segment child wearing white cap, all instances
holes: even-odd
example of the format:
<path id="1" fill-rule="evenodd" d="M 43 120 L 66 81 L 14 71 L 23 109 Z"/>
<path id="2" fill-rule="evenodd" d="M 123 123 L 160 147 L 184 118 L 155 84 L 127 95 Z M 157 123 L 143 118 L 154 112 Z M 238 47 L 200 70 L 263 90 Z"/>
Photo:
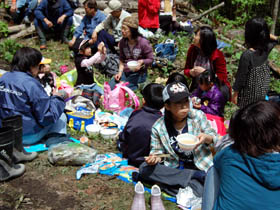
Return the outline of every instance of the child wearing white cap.
<path id="1" fill-rule="evenodd" d="M 77 70 L 78 76 L 77 80 L 76 85 L 85 84 L 90 84 L 94 83 L 92 65 L 98 63 L 100 63 L 105 60 L 106 56 L 106 47 L 105 47 L 103 42 L 99 43 L 98 48 L 98 52 L 96 52 L 92 57 L 91 45 L 90 47 L 89 40 L 82 40 L 79 45 L 79 52 L 75 58 L 75 65 Z"/>

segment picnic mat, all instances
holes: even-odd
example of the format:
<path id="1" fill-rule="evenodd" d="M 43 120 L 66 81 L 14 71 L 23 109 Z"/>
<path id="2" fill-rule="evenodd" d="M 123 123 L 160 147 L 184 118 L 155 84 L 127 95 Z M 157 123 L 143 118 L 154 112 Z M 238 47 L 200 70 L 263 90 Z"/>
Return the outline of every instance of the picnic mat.
<path id="1" fill-rule="evenodd" d="M 36 144 L 28 146 L 24 146 L 24 149 L 28 152 L 39 152 L 46 151 L 48 150 L 48 146 L 47 148 L 46 144 L 42 143 L 37 143 L 39 144 Z M 72 137 L 70 137 L 70 140 L 74 141 L 72 142 L 80 143 L 80 141 Z"/>
<path id="2" fill-rule="evenodd" d="M 125 182 L 130 183 L 136 184 L 137 183 L 132 180 L 132 173 L 135 172 L 139 172 L 139 169 L 133 166 L 129 165 L 128 164 L 127 159 L 122 158 L 122 154 L 109 153 L 107 154 L 100 154 L 96 156 L 96 159 L 94 163 L 91 163 L 87 164 L 81 168 L 76 172 L 76 178 L 77 180 L 81 179 L 81 178 L 83 174 L 98 173 L 111 176 L 117 176 L 117 178 Z M 172 202 L 176 203 L 176 198 L 169 195 L 163 192 L 162 193 L 163 198 Z M 149 192 L 151 195 L 151 189 L 145 186 L 145 191 Z"/>

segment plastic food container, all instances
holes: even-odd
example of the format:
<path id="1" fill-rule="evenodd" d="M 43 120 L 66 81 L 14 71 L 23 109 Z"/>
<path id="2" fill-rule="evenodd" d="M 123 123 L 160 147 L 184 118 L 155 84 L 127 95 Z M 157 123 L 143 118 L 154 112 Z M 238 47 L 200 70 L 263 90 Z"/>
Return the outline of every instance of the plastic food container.
<path id="1" fill-rule="evenodd" d="M 181 134 L 177 136 L 177 138 L 178 144 L 181 149 L 185 151 L 189 151 L 193 150 L 197 143 L 198 143 L 199 139 L 195 136 L 191 134 L 185 133 L 183 134 Z"/>
<path id="2" fill-rule="evenodd" d="M 129 61 L 127 64 L 128 68 L 132 71 L 135 71 L 138 65 L 138 62 L 136 61 Z"/>
<path id="3" fill-rule="evenodd" d="M 116 129 L 105 128 L 107 129 L 102 129 L 100 132 L 101 136 L 105 139 L 112 139 L 116 137 L 118 133 L 118 130 Z"/>
<path id="4" fill-rule="evenodd" d="M 96 124 L 90 124 L 86 126 L 86 130 L 89 136 L 91 136 L 99 134 L 101 128 L 100 125 Z"/>

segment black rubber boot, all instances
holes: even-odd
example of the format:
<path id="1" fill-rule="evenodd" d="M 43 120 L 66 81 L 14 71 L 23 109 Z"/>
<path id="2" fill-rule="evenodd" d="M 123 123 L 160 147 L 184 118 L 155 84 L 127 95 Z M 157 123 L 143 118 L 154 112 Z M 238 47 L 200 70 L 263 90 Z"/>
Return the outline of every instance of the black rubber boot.
<path id="1" fill-rule="evenodd" d="M 12 127 L 3 127 L 1 128 L 0 129 L 0 181 L 4 181 L 9 179 L 15 177 L 21 176 L 24 172 L 26 167 L 22 164 L 14 164 L 13 159 L 13 153 L 14 135 L 14 131 Z"/>
<path id="2" fill-rule="evenodd" d="M 22 116 L 20 115 L 16 115 L 11 117 L 3 119 L 2 122 L 3 126 L 9 126 L 13 127 L 14 131 L 15 140 L 14 141 L 14 149 L 13 153 L 14 161 L 15 163 L 27 161 L 31 161 L 37 157 L 39 155 L 35 152 L 31 152 L 31 153 L 25 151 L 25 150 L 22 143 Z"/>
<path id="3" fill-rule="evenodd" d="M 64 29 L 61 33 L 62 33 L 61 36 L 61 42 L 65 44 L 68 44 L 69 42 L 68 37 L 69 31 L 70 33 L 71 26 L 70 25 L 66 25 Z"/>

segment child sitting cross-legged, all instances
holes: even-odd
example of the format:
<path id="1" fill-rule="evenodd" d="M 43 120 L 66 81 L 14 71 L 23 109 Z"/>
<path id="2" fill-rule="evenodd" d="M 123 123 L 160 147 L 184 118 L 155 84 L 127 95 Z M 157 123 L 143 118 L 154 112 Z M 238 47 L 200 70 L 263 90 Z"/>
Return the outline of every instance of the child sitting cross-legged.
<path id="1" fill-rule="evenodd" d="M 144 100 L 144 106 L 139 110 L 133 112 L 130 117 L 125 127 L 123 132 L 120 134 L 119 139 L 120 147 L 124 157 L 128 159 L 128 163 L 137 167 L 145 161 L 144 157 L 149 155 L 150 151 L 151 132 L 154 122 L 162 116 L 160 109 L 164 106 L 163 102 L 162 93 L 164 87 L 162 85 L 154 83 L 150 83 L 141 92 L 143 96 Z"/>
<path id="2" fill-rule="evenodd" d="M 93 75 L 93 71 L 91 68 L 92 64 L 100 63 L 105 60 L 106 54 L 106 47 L 105 47 L 103 42 L 99 43 L 98 48 L 98 52 L 96 52 L 92 57 L 92 53 L 90 45 L 89 40 L 80 40 L 82 41 L 76 43 L 80 46 L 78 48 L 79 52 L 75 57 L 75 65 L 77 70 L 78 76 L 77 80 L 76 85 L 86 84 L 90 84 L 94 83 Z"/>
<path id="3" fill-rule="evenodd" d="M 224 108 L 227 101 L 229 98 L 228 91 L 227 87 L 223 92 L 223 86 L 219 84 L 219 80 L 215 76 L 214 72 L 210 70 L 206 70 L 198 76 L 198 82 L 199 86 L 194 91 L 192 94 L 192 99 L 193 107 L 202 111 L 206 114 L 208 120 L 212 121 L 214 120 L 217 126 L 218 133 L 221 135 L 226 135 L 226 130 L 224 124 Z"/>
<path id="4" fill-rule="evenodd" d="M 202 195 L 203 188 L 201 183 L 206 172 L 213 163 L 213 157 L 210 149 L 218 140 L 216 132 L 210 126 L 205 115 L 202 111 L 190 108 L 189 92 L 187 88 L 183 83 L 178 82 L 174 82 L 167 85 L 163 91 L 163 98 L 165 110 L 164 116 L 158 119 L 153 125 L 151 135 L 150 152 L 149 156 L 145 158 L 145 162 L 140 165 L 139 170 L 139 174 L 134 174 L 133 179 L 151 183 L 157 183 L 161 188 L 161 190 L 166 192 L 173 196 L 177 194 L 180 188 L 184 188 L 190 185 L 194 189 L 198 196 Z M 197 136 L 199 140 L 194 149 L 190 151 L 185 151 L 180 148 L 177 139 L 177 135 L 185 133 Z"/>

